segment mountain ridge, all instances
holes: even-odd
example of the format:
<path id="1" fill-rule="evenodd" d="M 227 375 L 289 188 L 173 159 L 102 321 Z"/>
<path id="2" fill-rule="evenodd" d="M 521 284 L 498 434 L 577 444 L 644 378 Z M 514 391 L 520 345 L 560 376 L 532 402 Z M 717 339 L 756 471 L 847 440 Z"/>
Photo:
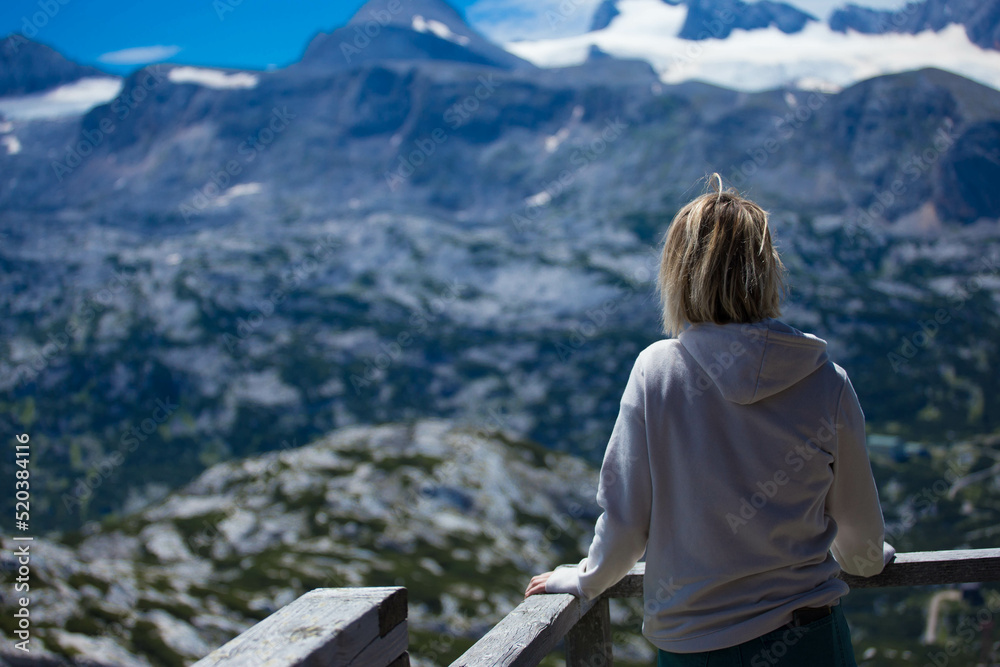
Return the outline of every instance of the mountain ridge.
<path id="1" fill-rule="evenodd" d="M 110 78 L 113 76 L 93 67 L 79 64 L 70 60 L 54 49 L 40 42 L 28 39 L 15 33 L 0 39 L 0 97 L 35 93 L 51 89 L 63 84 L 72 83 L 88 77 L 99 77 Z"/>
<path id="2" fill-rule="evenodd" d="M 683 2 L 670 4 L 685 4 L 688 8 L 688 14 L 678 37 L 691 40 L 714 39 L 725 39 L 735 30 L 750 31 L 775 27 L 785 34 L 794 34 L 802 31 L 808 23 L 818 21 L 816 17 L 787 3 L 770 0 L 762 0 L 752 3 L 748 3 L 741 0 L 687 0 Z"/>
<path id="3" fill-rule="evenodd" d="M 878 10 L 864 7 L 853 3 L 834 11 L 829 20 L 832 29 L 839 32 L 853 30 L 867 34 L 885 34 L 896 32 L 913 34 L 926 30 L 939 31 L 954 23 L 962 25 L 971 41 L 984 49 L 1000 50 L 1000 0 L 924 0 L 920 2 L 908 2 L 903 8 L 896 10 Z"/>
<path id="4" fill-rule="evenodd" d="M 789 3 L 762 1 L 749 4 L 740 0 L 690 0 L 634 1 L 604 0 L 593 12 L 591 30 L 570 36 L 543 37 L 506 43 L 509 50 L 541 67 L 557 67 L 584 62 L 591 46 L 618 57 L 643 58 L 652 64 L 666 84 L 696 79 L 751 93 L 787 86 L 826 91 L 843 88 L 876 75 L 932 67 L 945 68 L 1000 90 L 1000 50 L 991 47 L 1000 29 L 1000 5 L 994 0 L 982 5 L 967 3 L 951 12 L 948 2 L 929 0 L 908 4 L 905 9 L 894 12 L 863 9 L 835 12 L 823 21 Z"/>

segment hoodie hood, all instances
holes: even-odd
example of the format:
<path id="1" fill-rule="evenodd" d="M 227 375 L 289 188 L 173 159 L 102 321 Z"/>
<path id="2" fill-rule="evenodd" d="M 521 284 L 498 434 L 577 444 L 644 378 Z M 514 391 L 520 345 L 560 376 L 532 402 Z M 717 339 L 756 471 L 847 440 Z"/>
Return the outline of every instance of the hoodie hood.
<path id="1" fill-rule="evenodd" d="M 757 323 L 720 325 L 709 323 L 702 323 L 691 326 L 680 334 L 679 341 L 712 380 L 726 400 L 743 405 L 754 403 L 785 390 L 794 385 L 828 362 L 827 343 L 818 337 L 797 330 L 775 319 L 767 319 Z"/>

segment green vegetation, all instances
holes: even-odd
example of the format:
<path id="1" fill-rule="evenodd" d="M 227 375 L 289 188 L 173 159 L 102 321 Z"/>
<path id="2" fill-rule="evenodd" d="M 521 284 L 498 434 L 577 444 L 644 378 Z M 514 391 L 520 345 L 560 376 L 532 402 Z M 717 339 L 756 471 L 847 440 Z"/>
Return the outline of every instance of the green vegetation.
<path id="1" fill-rule="evenodd" d="M 106 594 L 109 588 L 109 583 L 99 577 L 83 572 L 75 572 L 68 577 L 66 581 L 72 588 L 80 588 L 86 585 L 91 585 L 98 589 L 101 593 Z"/>
<path id="2" fill-rule="evenodd" d="M 87 635 L 98 636 L 104 631 L 104 626 L 90 616 L 74 616 L 65 622 L 65 628 L 67 631 Z"/>
<path id="3" fill-rule="evenodd" d="M 147 655 L 163 667 L 184 667 L 188 662 L 160 639 L 156 626 L 152 622 L 144 620 L 137 620 L 131 633 L 132 643 L 132 649 L 136 652 Z"/>

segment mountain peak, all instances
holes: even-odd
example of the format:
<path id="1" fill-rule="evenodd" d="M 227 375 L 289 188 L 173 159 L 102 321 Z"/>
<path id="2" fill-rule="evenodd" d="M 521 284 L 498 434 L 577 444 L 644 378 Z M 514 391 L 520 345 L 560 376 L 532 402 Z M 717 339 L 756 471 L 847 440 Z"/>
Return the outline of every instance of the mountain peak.
<path id="1" fill-rule="evenodd" d="M 591 21 L 590 31 L 596 31 L 608 27 L 613 19 L 621 13 L 617 7 L 616 0 L 603 0 L 595 11 Z"/>
<path id="2" fill-rule="evenodd" d="M 347 23 L 348 27 L 373 23 L 383 27 L 390 25 L 414 29 L 414 18 L 420 17 L 427 22 L 433 21 L 445 26 L 455 33 L 468 35 L 473 32 L 462 15 L 444 0 L 393 0 L 368 0 L 352 17 Z"/>
<path id="3" fill-rule="evenodd" d="M 17 33 L 13 33 L 0 40 L 0 96 L 29 94 L 46 90 L 87 77 L 108 77 L 111 76 L 95 68 L 78 64 L 69 60 L 53 49 L 41 43 L 28 39 Z"/>
<path id="4" fill-rule="evenodd" d="M 350 67 L 360 62 L 393 60 L 398 61 L 418 61 L 425 60 L 448 61 L 508 69 L 534 68 L 530 64 L 489 41 L 469 26 L 460 13 L 443 0 L 369 0 L 353 16 L 345 26 L 327 34 L 321 34 L 312 41 L 301 62 L 310 67 Z"/>
<path id="5" fill-rule="evenodd" d="M 679 36 L 686 39 L 698 40 L 710 38 L 724 39 L 735 29 L 751 30 L 764 29 L 773 26 L 787 34 L 793 34 L 801 31 L 811 21 L 818 21 L 816 17 L 785 3 L 766 0 L 750 3 L 739 0 L 687 0 L 683 3 L 673 2 L 667 4 L 686 4 L 688 8 L 687 17 Z"/>

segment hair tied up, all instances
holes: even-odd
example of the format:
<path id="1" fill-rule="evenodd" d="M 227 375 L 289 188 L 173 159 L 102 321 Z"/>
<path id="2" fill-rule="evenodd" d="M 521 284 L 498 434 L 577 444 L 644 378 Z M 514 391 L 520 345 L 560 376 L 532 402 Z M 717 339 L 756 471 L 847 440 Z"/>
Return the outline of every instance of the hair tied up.
<path id="1" fill-rule="evenodd" d="M 688 203 L 676 214 L 668 229 L 661 257 L 658 286 L 661 299 L 664 330 L 669 335 L 678 335 L 687 324 L 710 322 L 718 324 L 755 322 L 780 315 L 780 305 L 784 292 L 784 267 L 770 237 L 767 213 L 757 204 L 744 198 L 734 189 L 727 189 L 720 175 L 714 172 L 707 176 L 707 192 Z"/>

